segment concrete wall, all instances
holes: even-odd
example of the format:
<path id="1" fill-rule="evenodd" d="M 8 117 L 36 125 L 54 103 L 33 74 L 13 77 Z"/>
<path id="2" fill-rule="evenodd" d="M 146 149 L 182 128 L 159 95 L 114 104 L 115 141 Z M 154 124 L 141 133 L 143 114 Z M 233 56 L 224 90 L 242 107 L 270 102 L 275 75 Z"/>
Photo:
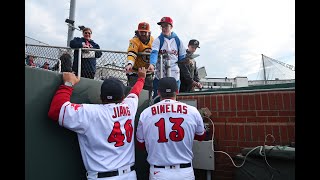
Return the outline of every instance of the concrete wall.
<path id="1" fill-rule="evenodd" d="M 25 180 L 73 180 L 86 179 L 85 173 L 86 173 L 82 160 L 76 134 L 73 132 L 60 126 L 56 123 L 49 119 L 47 115 L 52 98 L 59 85 L 62 83 L 62 74 L 37 68 L 25 67 Z M 75 87 L 70 100 L 75 103 L 100 103 L 100 87 L 102 82 L 84 78 L 81 78 L 81 81 Z M 148 165 L 146 161 L 146 152 L 136 151 L 136 158 L 137 172 L 139 179 L 148 179 Z M 140 93 L 138 113 L 139 113 L 148 106 L 148 92 L 144 90 Z M 135 120 L 135 129 L 137 124 L 138 115 Z M 125 89 L 128 92 L 130 88 Z"/>

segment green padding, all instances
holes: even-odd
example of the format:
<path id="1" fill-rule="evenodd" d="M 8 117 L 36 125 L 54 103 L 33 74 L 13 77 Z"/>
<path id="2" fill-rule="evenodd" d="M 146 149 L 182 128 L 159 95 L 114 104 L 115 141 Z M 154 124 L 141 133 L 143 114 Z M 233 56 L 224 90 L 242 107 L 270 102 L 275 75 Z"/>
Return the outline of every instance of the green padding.
<path id="1" fill-rule="evenodd" d="M 75 180 L 86 179 L 85 172 L 77 139 L 76 133 L 62 127 L 48 118 L 47 114 L 52 98 L 58 87 L 62 82 L 62 74 L 35 68 L 25 67 L 25 180 Z M 75 87 L 70 100 L 75 103 L 100 103 L 100 87 L 102 82 L 81 77 L 81 81 Z M 138 179 L 147 179 L 149 170 L 146 161 L 146 154 L 136 149 L 136 162 Z M 148 106 L 148 92 L 144 90 L 140 93 L 138 113 L 135 120 L 135 129 L 140 112 Z M 130 88 L 128 86 L 125 92 L 129 92 Z"/>

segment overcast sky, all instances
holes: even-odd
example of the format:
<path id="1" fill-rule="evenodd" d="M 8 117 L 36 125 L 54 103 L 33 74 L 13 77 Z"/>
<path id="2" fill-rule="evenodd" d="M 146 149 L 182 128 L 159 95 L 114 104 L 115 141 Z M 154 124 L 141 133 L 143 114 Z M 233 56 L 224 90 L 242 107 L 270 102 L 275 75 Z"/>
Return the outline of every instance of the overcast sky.
<path id="1" fill-rule="evenodd" d="M 75 26 L 82 25 L 89 27 L 93 30 L 92 38 L 103 50 L 127 51 L 129 39 L 132 38 L 139 22 L 144 21 L 150 23 L 152 34 L 155 38 L 162 32 L 157 24 L 163 16 L 170 16 L 173 20 L 173 30 L 180 38 L 183 44 L 187 47 L 188 41 L 193 38 L 199 40 L 200 46 L 195 53 L 200 54 L 196 59 L 198 67 L 205 66 L 207 77 L 216 78 L 233 78 L 237 76 L 246 76 L 250 80 L 256 80 L 261 66 L 262 54 L 287 64 L 295 66 L 295 0 L 200 0 L 196 1 L 190 0 L 109 0 L 76 0 L 75 17 Z M 55 46 L 67 46 L 68 27 L 64 20 L 69 17 L 70 0 L 26 0 L 25 5 L 25 35 L 30 37 Z M 80 31 L 75 30 L 74 36 L 82 36 Z"/>

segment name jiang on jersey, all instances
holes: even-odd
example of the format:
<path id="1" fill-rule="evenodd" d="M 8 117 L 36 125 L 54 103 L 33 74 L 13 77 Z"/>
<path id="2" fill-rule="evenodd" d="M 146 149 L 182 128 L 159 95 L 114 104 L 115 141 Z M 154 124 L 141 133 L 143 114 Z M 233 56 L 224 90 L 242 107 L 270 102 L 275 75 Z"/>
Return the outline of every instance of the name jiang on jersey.
<path id="1" fill-rule="evenodd" d="M 152 116 L 153 115 L 165 113 L 171 112 L 174 113 L 186 114 L 188 113 L 187 110 L 187 106 L 178 104 L 178 105 L 175 106 L 175 104 L 160 104 L 162 105 L 158 105 L 151 107 Z"/>
<path id="2" fill-rule="evenodd" d="M 116 106 L 118 107 L 114 107 L 114 115 L 112 115 L 112 118 L 115 118 L 123 116 L 130 116 L 131 114 L 129 108 L 130 107 Z"/>

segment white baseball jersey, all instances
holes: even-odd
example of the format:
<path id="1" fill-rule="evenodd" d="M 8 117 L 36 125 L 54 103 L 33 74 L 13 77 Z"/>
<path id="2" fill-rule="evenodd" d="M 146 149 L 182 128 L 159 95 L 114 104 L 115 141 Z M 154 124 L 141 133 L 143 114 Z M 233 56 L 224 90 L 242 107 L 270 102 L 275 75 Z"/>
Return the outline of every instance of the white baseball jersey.
<path id="1" fill-rule="evenodd" d="M 160 50 L 159 53 L 164 53 L 169 55 L 165 58 L 163 58 L 163 62 L 162 69 L 163 77 L 167 77 L 167 71 L 165 67 L 167 60 L 170 64 L 170 68 L 171 68 L 170 74 L 171 72 L 171 77 L 173 77 L 178 81 L 180 78 L 180 71 L 177 63 L 178 59 L 178 56 L 181 56 L 186 54 L 186 50 L 183 47 L 183 45 L 181 41 L 180 42 L 180 47 L 177 47 L 177 42 L 176 44 L 175 38 L 167 39 L 169 38 L 164 37 L 164 40 L 163 45 Z M 158 51 L 160 47 L 160 40 L 158 36 L 153 42 L 152 46 L 152 50 L 156 50 Z M 158 79 L 162 78 L 160 76 L 160 60 L 158 60 L 156 64 L 155 75 L 156 78 Z M 180 48 L 179 50 L 178 52 L 178 48 Z M 177 53 L 179 52 L 180 54 Z"/>
<path id="2" fill-rule="evenodd" d="M 191 163 L 193 158 L 192 146 L 195 134 L 201 135 L 205 132 L 203 120 L 198 110 L 194 107 L 178 101 L 167 99 L 165 99 L 147 108 L 141 113 L 137 128 L 136 137 L 139 142 L 145 142 L 146 149 L 148 153 L 147 161 L 148 161 L 150 165 L 166 166 L 187 163 Z"/>
<path id="3" fill-rule="evenodd" d="M 122 103 L 114 104 L 116 103 L 106 104 L 75 104 L 68 102 L 64 103 L 60 111 L 59 118 L 59 125 L 60 125 L 77 133 L 82 157 L 86 171 L 100 172 L 113 171 L 128 164 L 134 164 L 135 160 L 134 141 L 134 122 L 138 104 L 138 95 L 131 93 L 124 99 Z"/>

